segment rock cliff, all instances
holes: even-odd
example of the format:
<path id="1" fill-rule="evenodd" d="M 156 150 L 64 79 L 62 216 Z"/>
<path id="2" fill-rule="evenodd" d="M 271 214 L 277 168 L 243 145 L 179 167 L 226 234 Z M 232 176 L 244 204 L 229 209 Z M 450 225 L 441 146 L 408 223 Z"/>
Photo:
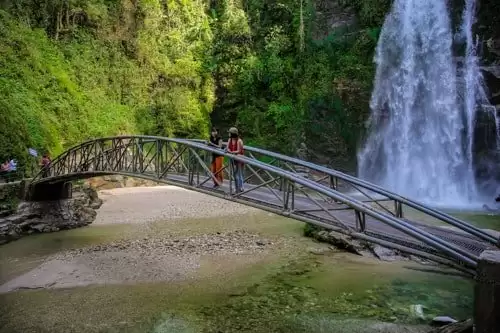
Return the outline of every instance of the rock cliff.
<path id="1" fill-rule="evenodd" d="M 73 188 L 73 198 L 59 201 L 35 202 L 21 202 L 17 208 L 16 212 L 0 218 L 0 245 L 33 233 L 52 232 L 67 229 L 71 229 L 85 226 L 93 222 L 97 215 L 96 210 L 101 206 L 102 202 L 98 197 L 97 192 L 92 188 L 88 186 L 82 186 Z"/>

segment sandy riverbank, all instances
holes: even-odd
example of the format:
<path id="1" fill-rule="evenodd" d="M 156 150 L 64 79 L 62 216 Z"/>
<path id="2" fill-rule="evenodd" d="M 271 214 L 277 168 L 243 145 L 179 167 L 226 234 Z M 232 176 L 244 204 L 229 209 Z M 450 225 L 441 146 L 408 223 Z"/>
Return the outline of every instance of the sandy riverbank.
<path id="1" fill-rule="evenodd" d="M 174 186 L 158 186 L 156 187 L 140 187 L 122 188 L 100 191 L 99 196 L 104 200 L 104 204 L 99 210 L 97 218 L 93 225 L 120 224 L 145 224 L 158 221 L 169 221 L 179 219 L 190 219 L 211 218 L 225 216 L 241 215 L 251 213 L 259 213 L 256 209 L 196 192 L 190 191 Z"/>
<path id="2" fill-rule="evenodd" d="M 99 210 L 96 221 L 89 227 L 98 234 L 102 227 L 113 227 L 119 238 L 87 246 L 59 251 L 45 258 L 39 266 L 11 279 L 0 286 L 0 293 L 24 289 L 64 288 L 100 284 L 113 284 L 147 282 L 166 282 L 193 279 L 197 276 L 202 261 L 210 257 L 214 260 L 230 260 L 235 257 L 243 258 L 250 263 L 257 261 L 271 249 L 275 251 L 284 246 L 283 241 L 278 239 L 270 239 L 256 233 L 247 231 L 246 225 L 240 224 L 238 216 L 264 215 L 257 210 L 223 200 L 171 186 L 123 188 L 102 191 L 99 195 L 105 202 Z M 196 223 L 197 219 L 202 219 L 209 224 L 197 229 Z M 219 224 L 232 223 L 232 229 L 227 230 Z M 121 226 L 128 226 L 124 230 Z"/>

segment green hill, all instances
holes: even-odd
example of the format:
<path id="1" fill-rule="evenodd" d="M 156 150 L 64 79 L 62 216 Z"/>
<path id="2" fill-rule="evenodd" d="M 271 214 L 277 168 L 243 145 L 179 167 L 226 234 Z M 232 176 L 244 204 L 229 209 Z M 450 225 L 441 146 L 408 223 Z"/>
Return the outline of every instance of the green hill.
<path id="1" fill-rule="evenodd" d="M 302 141 L 328 156 L 346 157 L 354 152 L 368 109 L 367 103 L 373 74 L 372 55 L 381 21 L 389 1 L 378 4 L 376 14 L 368 10 L 376 2 L 358 0 L 354 9 L 361 19 L 356 21 L 352 9 L 343 8 L 343 1 L 319 2 L 285 0 L 281 1 L 250 0 L 242 2 L 227 0 L 202 1 L 190 0 L 2 0 L 0 4 L 0 133 L 3 139 L 0 148 L 0 158 L 25 158 L 27 146 L 55 155 L 72 145 L 88 138 L 129 133 L 190 137 L 205 136 L 211 122 L 222 128 L 236 124 L 240 127 L 247 142 L 286 152 L 293 152 Z M 350 17 L 347 23 L 332 27 L 329 21 Z"/>

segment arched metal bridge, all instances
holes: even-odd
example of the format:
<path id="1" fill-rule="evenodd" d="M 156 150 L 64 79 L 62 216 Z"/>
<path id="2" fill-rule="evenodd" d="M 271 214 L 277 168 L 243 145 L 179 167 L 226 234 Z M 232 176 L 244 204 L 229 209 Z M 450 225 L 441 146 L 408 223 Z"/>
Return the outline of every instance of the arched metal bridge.
<path id="1" fill-rule="evenodd" d="M 500 244 L 494 236 L 463 221 L 393 193 L 373 184 L 337 171 L 294 158 L 261 149 L 245 146 L 246 156 L 236 156 L 206 145 L 204 141 L 148 136 L 117 136 L 97 139 L 85 142 L 68 150 L 53 160 L 49 167 L 39 173 L 31 182 L 29 190 L 33 193 L 40 189 L 74 180 L 114 174 L 137 177 L 174 185 L 226 199 L 313 224 L 363 240 L 424 258 L 453 267 L 474 276 L 480 252 L 488 248 L 495 248 Z M 213 152 L 225 156 L 224 170 L 225 180 L 222 186 L 214 189 L 210 165 Z M 232 160 L 243 162 L 245 166 L 245 191 L 236 194 L 232 180 Z"/>

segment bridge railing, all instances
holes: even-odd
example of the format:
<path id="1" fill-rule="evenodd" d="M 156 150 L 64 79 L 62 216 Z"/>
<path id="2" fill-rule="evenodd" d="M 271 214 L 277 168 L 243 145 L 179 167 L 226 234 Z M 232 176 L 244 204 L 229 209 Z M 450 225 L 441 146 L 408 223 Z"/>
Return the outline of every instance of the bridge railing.
<path id="1" fill-rule="evenodd" d="M 298 174 L 295 169 L 287 170 L 281 165 L 261 162 L 253 156 L 236 156 L 208 146 L 204 143 L 187 140 L 145 136 L 120 136 L 93 140 L 81 144 L 70 149 L 55 159 L 47 169 L 41 171 L 33 180 L 32 187 L 40 183 L 62 182 L 111 174 L 118 174 L 172 184 L 231 200 L 334 230 L 357 238 L 439 262 L 473 274 L 471 269 L 476 267 L 478 256 L 461 247 L 451 243 L 384 211 L 375 209 L 367 203 L 356 199 L 327 184 L 309 179 Z M 214 177 L 210 167 L 211 157 L 214 153 L 225 156 L 226 162 L 224 166 L 227 178 L 232 179 L 233 160 L 245 163 L 247 183 L 244 192 L 236 192 L 232 180 L 219 189 L 212 188 Z M 256 149 L 246 149 L 251 152 Z"/>
<path id="2" fill-rule="evenodd" d="M 322 166 L 296 158 L 254 147 L 249 146 L 245 146 L 245 152 L 248 157 L 258 160 L 267 160 L 268 164 L 277 166 L 284 169 L 303 176 L 309 179 L 338 191 L 348 194 L 361 201 L 369 204 L 376 209 L 380 210 L 393 216 L 402 219 L 406 218 L 405 213 L 405 207 L 410 208 L 421 222 L 425 223 L 428 222 L 432 225 L 440 224 L 443 225 L 450 225 L 464 232 L 494 245 L 500 246 L 500 240 L 488 233 L 464 221 L 412 199 L 407 198 L 387 190 L 377 185 L 333 169 Z M 198 142 L 205 142 L 202 140 L 192 140 Z"/>

